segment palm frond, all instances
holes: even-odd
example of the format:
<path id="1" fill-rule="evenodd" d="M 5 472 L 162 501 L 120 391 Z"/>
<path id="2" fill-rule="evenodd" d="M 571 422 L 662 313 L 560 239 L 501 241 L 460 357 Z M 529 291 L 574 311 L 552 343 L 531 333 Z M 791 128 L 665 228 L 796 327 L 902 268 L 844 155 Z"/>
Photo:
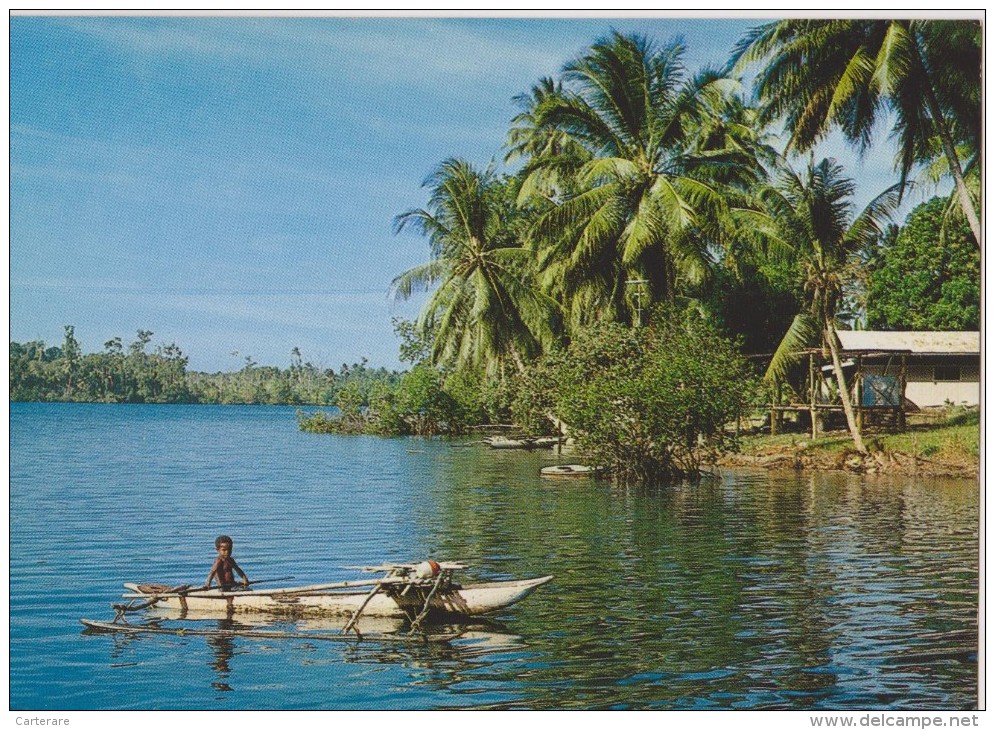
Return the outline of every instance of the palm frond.
<path id="1" fill-rule="evenodd" d="M 577 172 L 577 180 L 583 186 L 591 186 L 602 180 L 616 181 L 620 182 L 637 180 L 640 175 L 639 167 L 632 161 L 624 158 L 614 157 L 603 157 L 591 160 L 582 166 Z"/>
<path id="2" fill-rule="evenodd" d="M 405 300 L 409 299 L 415 290 L 428 291 L 446 276 L 449 270 L 449 265 L 443 260 L 434 260 L 425 264 L 419 265 L 399 275 L 392 280 L 389 290 L 389 296 L 395 300 L 399 298 Z"/>
<path id="3" fill-rule="evenodd" d="M 763 378 L 769 382 L 783 381 L 792 367 L 798 363 L 803 355 L 805 349 L 817 345 L 820 334 L 820 326 L 818 320 L 808 313 L 799 313 L 795 317 L 777 348 Z"/>
<path id="4" fill-rule="evenodd" d="M 859 251 L 871 245 L 880 238 L 887 223 L 891 222 L 893 215 L 901 203 L 902 189 L 900 184 L 896 184 L 887 189 L 872 200 L 855 220 L 846 233 L 843 244 L 844 248 L 849 251 Z"/>

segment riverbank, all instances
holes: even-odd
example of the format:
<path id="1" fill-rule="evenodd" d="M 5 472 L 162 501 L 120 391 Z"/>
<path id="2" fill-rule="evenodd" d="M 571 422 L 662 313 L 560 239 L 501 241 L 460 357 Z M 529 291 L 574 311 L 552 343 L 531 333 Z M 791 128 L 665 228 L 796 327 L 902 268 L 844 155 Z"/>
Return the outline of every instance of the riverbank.
<path id="1" fill-rule="evenodd" d="M 910 423 L 908 430 L 902 433 L 867 434 L 864 438 L 869 453 L 863 457 L 854 449 L 852 440 L 847 432 L 832 432 L 813 440 L 805 434 L 755 435 L 742 437 L 739 452 L 722 455 L 716 461 L 716 466 L 823 471 L 848 471 L 872 474 L 880 473 L 918 475 L 955 476 L 978 479 L 980 471 L 980 418 L 977 410 L 957 410 L 929 422 Z"/>

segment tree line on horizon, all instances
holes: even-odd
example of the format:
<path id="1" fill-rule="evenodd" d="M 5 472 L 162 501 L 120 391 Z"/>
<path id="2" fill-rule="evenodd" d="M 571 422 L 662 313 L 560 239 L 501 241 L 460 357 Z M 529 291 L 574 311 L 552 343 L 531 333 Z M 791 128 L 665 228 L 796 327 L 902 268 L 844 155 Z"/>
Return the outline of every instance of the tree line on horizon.
<path id="1" fill-rule="evenodd" d="M 364 398 L 376 382 L 394 383 L 400 376 L 396 372 L 370 367 L 366 358 L 351 365 L 343 363 L 338 370 L 320 367 L 303 359 L 300 348 L 291 349 L 289 367 L 261 366 L 248 357 L 238 371 L 209 373 L 187 370 L 189 359 L 175 343 L 156 346 L 150 353 L 149 348 L 154 332 L 138 329 L 135 339 L 125 347 L 119 336 L 107 341 L 102 352 L 83 353 L 73 326 L 67 324 L 62 346 L 46 346 L 44 342 L 10 343 L 10 401 L 43 401 L 121 403 L 285 405 L 335 405 L 344 389 L 352 388 Z"/>

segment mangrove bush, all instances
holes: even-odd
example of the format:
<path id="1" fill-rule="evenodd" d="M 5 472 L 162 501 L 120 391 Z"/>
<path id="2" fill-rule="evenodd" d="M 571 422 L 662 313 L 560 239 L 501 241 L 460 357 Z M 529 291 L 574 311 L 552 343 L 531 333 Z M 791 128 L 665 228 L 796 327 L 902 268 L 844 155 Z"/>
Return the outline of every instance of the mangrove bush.
<path id="1" fill-rule="evenodd" d="M 702 465 L 717 450 L 731 447 L 736 430 L 725 428 L 752 407 L 757 389 L 757 380 L 735 344 L 693 309 L 686 312 L 659 310 L 649 326 L 634 329 L 617 323 L 601 323 L 580 331 L 567 349 L 546 357 L 529 376 L 531 387 L 523 388 L 515 407 L 515 417 L 523 427 L 537 428 L 552 416 L 563 421 L 589 463 L 605 472 L 620 484 L 654 484 L 699 476 Z"/>

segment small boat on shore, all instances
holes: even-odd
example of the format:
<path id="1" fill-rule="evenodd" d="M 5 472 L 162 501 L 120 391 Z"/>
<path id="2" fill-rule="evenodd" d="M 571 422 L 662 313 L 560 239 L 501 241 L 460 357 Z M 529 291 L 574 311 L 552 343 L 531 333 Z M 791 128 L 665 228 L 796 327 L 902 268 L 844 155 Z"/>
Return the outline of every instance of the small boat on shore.
<path id="1" fill-rule="evenodd" d="M 484 439 L 485 443 L 491 448 L 496 449 L 523 449 L 528 450 L 540 448 L 551 448 L 562 442 L 559 437 L 527 438 L 512 438 L 501 436 L 494 436 Z"/>
<path id="2" fill-rule="evenodd" d="M 461 584 L 452 579 L 454 571 L 466 567 L 460 564 L 427 562 L 416 565 L 388 565 L 362 568 L 369 571 L 380 570 L 386 572 L 382 578 L 281 588 L 233 590 L 176 587 L 154 584 L 125 583 L 127 604 L 114 606 L 122 613 L 155 606 L 185 611 L 225 614 L 258 612 L 299 616 L 360 615 L 416 620 L 429 615 L 473 617 L 495 612 L 521 601 L 550 580 L 553 576 L 519 580 Z"/>
<path id="3" fill-rule="evenodd" d="M 540 472 L 542 477 L 555 478 L 568 478 L 589 477 L 594 474 L 594 470 L 591 466 L 572 464 L 574 465 L 557 465 L 542 468 Z"/>

